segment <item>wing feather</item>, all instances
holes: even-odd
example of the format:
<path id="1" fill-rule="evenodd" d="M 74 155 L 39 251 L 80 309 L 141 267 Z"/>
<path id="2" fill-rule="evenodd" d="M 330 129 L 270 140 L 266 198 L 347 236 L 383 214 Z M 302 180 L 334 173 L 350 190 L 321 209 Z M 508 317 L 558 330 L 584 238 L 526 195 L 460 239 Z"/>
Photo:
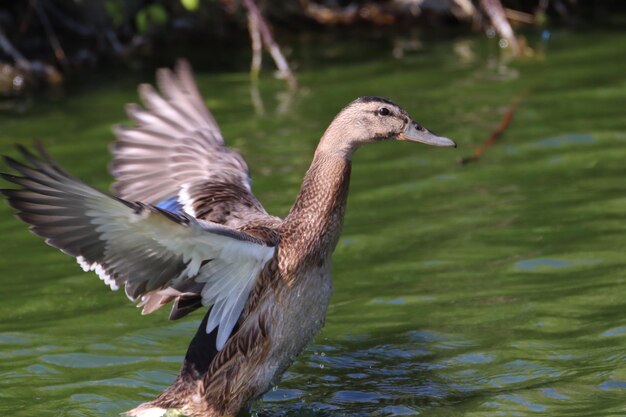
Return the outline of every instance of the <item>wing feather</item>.
<path id="1" fill-rule="evenodd" d="M 276 240 L 264 240 L 228 227 L 194 218 L 185 214 L 177 215 L 147 204 L 131 202 L 108 195 L 88 186 L 65 172 L 41 150 L 39 158 L 21 147 L 24 158 L 30 165 L 7 158 L 7 164 L 23 176 L 3 174 L 4 178 L 21 188 L 1 190 L 11 206 L 18 210 L 18 217 L 30 225 L 33 232 L 46 239 L 47 243 L 75 257 L 84 270 L 93 271 L 113 290 L 124 287 L 129 298 L 146 306 L 146 311 L 152 311 L 163 304 L 144 297 L 156 291 L 162 291 L 168 301 L 180 295 L 193 296 L 190 292 L 181 293 L 173 288 L 191 288 L 199 284 L 198 294 L 204 306 L 212 306 L 207 331 L 211 332 L 218 327 L 217 350 L 224 346 L 239 318 L 251 289 L 264 265 L 274 256 Z"/>
<path id="2" fill-rule="evenodd" d="M 221 131 L 214 118 L 205 105 L 194 80 L 190 65 L 185 61 L 180 61 L 174 72 L 168 69 L 158 69 L 156 79 L 159 91 L 146 84 L 139 86 L 139 94 L 143 107 L 135 104 L 128 105 L 126 109 L 129 117 L 137 125 L 133 127 L 117 126 L 114 130 L 117 140 L 111 148 L 113 160 L 109 168 L 116 181 L 113 187 L 115 194 L 125 199 L 157 205 L 172 198 L 178 198 L 178 204 L 171 207 L 181 207 L 194 217 L 201 212 L 201 218 L 240 228 L 241 219 L 261 218 L 271 218 L 252 194 L 247 164 L 238 152 L 225 146 Z M 223 195 L 225 190 L 229 195 L 228 201 L 222 200 L 219 206 L 214 205 L 212 197 Z"/>

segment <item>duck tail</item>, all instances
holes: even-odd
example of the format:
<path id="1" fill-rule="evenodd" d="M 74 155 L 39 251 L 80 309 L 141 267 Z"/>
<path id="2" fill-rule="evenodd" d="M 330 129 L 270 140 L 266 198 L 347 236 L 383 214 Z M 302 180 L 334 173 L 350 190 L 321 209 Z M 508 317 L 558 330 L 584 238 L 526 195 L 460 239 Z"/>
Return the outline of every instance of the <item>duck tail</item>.
<path id="1" fill-rule="evenodd" d="M 130 417 L 163 417 L 169 410 L 159 407 L 157 407 L 150 403 L 143 403 L 137 407 L 122 414 L 123 416 Z"/>

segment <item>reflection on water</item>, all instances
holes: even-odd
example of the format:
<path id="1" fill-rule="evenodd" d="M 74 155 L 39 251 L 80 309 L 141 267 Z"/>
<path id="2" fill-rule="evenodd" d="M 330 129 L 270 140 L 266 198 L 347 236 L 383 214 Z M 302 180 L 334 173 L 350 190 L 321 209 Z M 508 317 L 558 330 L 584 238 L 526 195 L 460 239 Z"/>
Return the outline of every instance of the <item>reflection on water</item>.
<path id="1" fill-rule="evenodd" d="M 571 260 L 567 260 L 547 258 L 542 258 L 538 259 L 530 259 L 516 262 L 516 268 L 523 271 L 534 271 L 546 268 L 566 268 L 581 265 L 592 265 L 600 262 L 599 260 L 581 259 Z"/>
<path id="2" fill-rule="evenodd" d="M 573 134 L 565 135 L 543 139 L 536 142 L 537 146 L 554 147 L 561 147 L 566 146 L 572 144 L 589 144 L 594 142 L 594 137 L 590 134 L 582 133 L 577 134 Z"/>
<path id="3" fill-rule="evenodd" d="M 255 192 L 271 213 L 286 215 L 321 134 L 336 112 L 358 95 L 385 95 L 404 105 L 422 124 L 460 142 L 459 151 L 434 149 L 408 144 L 384 143 L 362 149 L 356 154 L 345 230 L 335 255 L 335 293 L 324 330 L 293 366 L 278 387 L 253 406 L 253 413 L 264 416 L 360 416 L 623 415 L 626 390 L 625 256 L 626 238 L 625 132 L 626 64 L 618 52 L 626 36 L 615 33 L 554 34 L 542 60 L 501 63 L 489 41 L 465 39 L 413 47 L 402 43 L 402 60 L 393 59 L 388 51 L 360 50 L 347 41 L 332 44 L 336 54 L 309 67 L 306 55 L 325 55 L 324 41 L 302 53 L 301 81 L 306 92 L 283 99 L 281 81 L 263 80 L 251 101 L 247 77 L 242 74 L 200 74 L 198 79 L 229 143 L 239 148 L 250 163 Z M 83 274 L 71 258 L 58 254 L 27 233 L 4 205 L 1 210 L 0 276 L 4 295 L 0 304 L 0 413 L 13 416 L 113 416 L 155 396 L 172 381 L 200 316 L 172 324 L 164 311 L 143 318 L 122 294 L 111 294 L 94 275 Z M 105 172 L 111 124 L 123 122 L 121 104 L 135 99 L 135 81 L 128 77 L 52 104 L 39 103 L 30 115 L 1 119 L 0 152 L 15 154 L 8 144 L 42 138 L 52 154 L 74 174 L 105 190 L 111 181 Z M 462 168 L 454 162 L 490 135 L 512 98 L 528 90 L 505 136 L 476 163 Z"/>

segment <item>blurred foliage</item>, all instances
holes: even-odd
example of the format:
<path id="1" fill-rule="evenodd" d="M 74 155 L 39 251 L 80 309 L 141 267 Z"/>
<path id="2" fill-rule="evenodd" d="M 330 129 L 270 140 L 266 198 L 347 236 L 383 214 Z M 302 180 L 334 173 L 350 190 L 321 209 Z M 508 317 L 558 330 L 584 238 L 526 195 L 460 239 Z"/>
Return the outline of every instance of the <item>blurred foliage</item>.
<path id="1" fill-rule="evenodd" d="M 247 11 L 240 1 L 232 0 L 0 0 L 0 63 L 4 65 L 0 85 L 0 96 L 14 96 L 43 87 L 58 85 L 70 75 L 74 76 L 92 69 L 114 64 L 135 67 L 152 60 L 171 61 L 171 55 L 180 55 L 195 45 L 202 50 L 204 58 L 216 65 L 231 65 L 233 51 L 249 49 Z M 423 27 L 429 36 L 451 30 L 470 31 L 483 30 L 487 21 L 480 11 L 479 0 L 301 0 L 289 2 L 267 0 L 257 2 L 265 17 L 278 34 L 278 44 L 283 33 L 325 30 L 329 26 L 341 26 L 341 30 L 372 34 L 369 27 L 385 26 L 384 34 L 415 32 Z M 518 26 L 540 26 L 562 23 L 578 26 L 596 18 L 604 24 L 626 9 L 626 3 L 615 0 L 502 0 L 503 5 L 514 14 L 509 19 Z M 211 44 L 211 53 L 206 53 L 207 44 Z"/>
<path id="2" fill-rule="evenodd" d="M 154 29 L 161 26 L 165 25 L 168 19 L 167 13 L 162 6 L 157 4 L 153 4 L 146 7 L 141 10 L 137 13 L 136 20 L 136 27 L 140 33 L 144 33 L 151 29 Z"/>
<path id="3" fill-rule="evenodd" d="M 199 5 L 199 0 L 181 0 L 181 4 L 188 10 L 193 11 L 197 10 Z"/>
<path id="4" fill-rule="evenodd" d="M 106 0 L 105 3 L 105 9 L 108 15 L 111 19 L 114 26 L 119 26 L 123 23 L 124 19 L 125 1 L 121 0 Z"/>

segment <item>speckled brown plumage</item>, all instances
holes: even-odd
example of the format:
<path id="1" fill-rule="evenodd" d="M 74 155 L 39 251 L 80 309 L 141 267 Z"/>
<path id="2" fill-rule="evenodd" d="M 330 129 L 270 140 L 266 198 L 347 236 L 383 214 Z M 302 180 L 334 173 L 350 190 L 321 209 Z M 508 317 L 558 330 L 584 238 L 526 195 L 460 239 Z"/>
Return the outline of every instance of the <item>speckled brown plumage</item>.
<path id="1" fill-rule="evenodd" d="M 290 283 L 299 277 L 300 268 L 315 265 L 321 266 L 324 261 L 330 257 L 338 241 L 342 227 L 348 193 L 351 168 L 350 161 L 340 157 L 320 153 L 315 155 L 313 162 L 304 178 L 300 192 L 292 209 L 280 228 L 281 243 L 278 248 L 279 269 L 284 279 Z"/>
<path id="2" fill-rule="evenodd" d="M 238 328 L 227 345 L 211 359 L 208 369 L 201 381 L 195 380 L 200 374 L 194 371 L 200 364 L 186 363 L 177 380 L 171 388 L 154 401 L 154 405 L 165 408 L 178 408 L 191 415 L 235 415 L 260 393 L 258 387 L 250 383 L 259 367 L 271 351 L 267 345 L 270 341 L 272 323 L 278 320 L 285 320 L 273 307 L 292 292 L 299 285 L 298 278 L 305 278 L 304 269 L 312 267 L 325 268 L 340 235 L 348 192 L 350 173 L 350 161 L 327 155 L 317 155 L 305 177 L 301 191 L 291 211 L 278 230 L 280 237 L 277 256 L 265 266 L 249 298 Z M 197 404 L 177 403 L 178 399 L 195 395 L 208 399 Z M 181 395 L 182 386 L 193 389 L 194 394 Z M 296 359 L 294 354 L 292 359 L 282 365 L 280 374 Z M 296 336 L 304 339 L 306 344 L 314 334 Z"/>
<path id="3" fill-rule="evenodd" d="M 135 105 L 127 106 L 128 115 L 137 125 L 133 127 L 117 127 L 111 171 L 115 178 L 116 197 L 101 193 L 66 173 L 40 149 L 40 158 L 21 150 L 29 165 L 6 160 L 22 177 L 5 174 L 4 178 L 22 188 L 2 191 L 11 205 L 20 211 L 18 215 L 51 244 L 76 257 L 83 268 L 94 271 L 113 289 L 124 285 L 128 295 L 149 313 L 173 301 L 170 319 L 178 319 L 205 305 L 209 307 L 187 351 L 180 371 L 173 384 L 155 399 L 127 412 L 134 417 L 162 417 L 169 408 L 178 409 L 190 417 L 235 416 L 278 382 L 280 378 L 323 325 L 332 290 L 331 257 L 341 233 L 348 195 L 352 156 L 359 146 L 384 139 L 418 141 L 439 146 L 454 146 L 451 140 L 438 137 L 411 120 L 407 113 L 389 100 L 368 96 L 353 101 L 336 116 L 321 139 L 292 209 L 284 220 L 268 214 L 252 192 L 246 163 L 238 152 L 227 148 L 215 120 L 205 107 L 187 64 L 182 62 L 175 73 L 163 69 L 157 74 L 161 95 L 148 85 L 139 87 L 145 109 Z"/>

